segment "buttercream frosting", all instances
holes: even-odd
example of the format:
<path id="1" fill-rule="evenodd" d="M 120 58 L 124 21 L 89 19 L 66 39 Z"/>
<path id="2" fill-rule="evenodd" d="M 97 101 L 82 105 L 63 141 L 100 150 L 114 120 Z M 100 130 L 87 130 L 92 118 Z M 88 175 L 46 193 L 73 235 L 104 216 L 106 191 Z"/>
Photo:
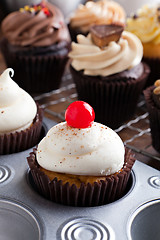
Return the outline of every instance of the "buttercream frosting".
<path id="1" fill-rule="evenodd" d="M 136 14 L 131 17 L 127 19 L 127 25 L 126 29 L 131 32 L 138 36 L 143 43 L 146 43 L 150 42 L 155 44 L 159 44 L 160 42 L 160 8 L 157 4 L 156 6 L 144 5 L 143 7 L 138 10 Z"/>
<path id="2" fill-rule="evenodd" d="M 40 11 L 36 14 L 32 14 L 31 12 L 23 11 L 25 12 L 17 11 L 13 12 L 8 15 L 3 21 L 1 27 L 3 35 L 4 35 L 12 45 L 25 46 L 36 46 L 34 47 L 43 46 L 41 47 L 49 46 L 53 44 L 57 43 L 63 40 L 70 41 L 68 30 L 64 21 L 64 18 L 61 12 L 58 8 L 47 2 L 45 4 L 49 10 L 50 16 L 46 15 L 43 11 Z"/>
<path id="3" fill-rule="evenodd" d="M 105 48 L 100 48 L 93 43 L 92 39 L 90 34 L 86 37 L 82 35 L 77 35 L 77 43 L 72 42 L 72 50 L 69 54 L 69 56 L 72 60 L 71 64 L 74 69 L 78 71 L 83 70 L 85 75 L 91 75 L 95 76 L 98 75 L 103 76 L 107 76 L 127 70 L 132 68 L 140 63 L 143 55 L 143 48 L 140 40 L 133 34 L 129 32 L 124 31 L 121 36 L 120 40 L 117 42 L 111 41 Z"/>
<path id="4" fill-rule="evenodd" d="M 102 24 L 119 23 L 124 25 L 125 21 L 125 12 L 123 8 L 116 2 L 108 0 L 101 0 L 96 2 L 90 1 L 88 2 L 84 5 L 80 4 L 78 8 L 73 14 L 70 19 L 70 25 L 74 28 L 80 28 L 83 33 L 88 32 L 91 25 L 96 24 Z"/>
<path id="5" fill-rule="evenodd" d="M 40 166 L 48 170 L 56 172 L 80 175 L 103 176 L 109 175 L 118 172 L 123 167 L 124 161 L 124 155 L 125 151 L 123 143 L 119 136 L 111 129 L 99 123 L 94 122 L 91 127 L 85 128 L 77 128 L 69 127 L 65 121 L 52 127 L 47 134 L 41 141 L 38 146 L 37 152 L 36 154 L 37 160 Z"/>
<path id="6" fill-rule="evenodd" d="M 8 67 L 0 76 L 0 134 L 10 133 L 12 132 L 24 130 L 28 128 L 32 123 L 34 118 L 35 118 L 37 111 L 37 107 L 35 102 L 30 95 L 18 86 L 11 78 L 12 77 L 13 77 L 14 73 L 13 69 L 9 68 Z M 11 77 L 10 76 L 11 73 Z"/>
<path id="7" fill-rule="evenodd" d="M 153 89 L 154 94 L 159 95 L 160 95 L 160 79 L 156 80 L 154 84 L 155 86 L 154 91 Z"/>

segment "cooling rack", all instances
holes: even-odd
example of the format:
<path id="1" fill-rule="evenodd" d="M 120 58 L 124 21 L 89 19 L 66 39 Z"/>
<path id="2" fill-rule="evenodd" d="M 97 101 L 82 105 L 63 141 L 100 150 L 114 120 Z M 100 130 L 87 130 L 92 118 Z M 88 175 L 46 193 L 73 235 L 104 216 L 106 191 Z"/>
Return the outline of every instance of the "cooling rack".
<path id="1" fill-rule="evenodd" d="M 160 154 L 156 152 L 152 146 L 148 115 L 148 113 L 145 104 L 144 96 L 141 94 L 137 107 L 136 112 L 133 118 L 115 130 L 119 135 L 122 139 L 126 147 L 130 148 L 135 152 L 156 160 L 160 161 Z M 71 74 L 68 71 L 63 77 L 61 87 L 57 90 L 56 90 L 33 97 L 45 110 L 46 115 L 52 118 L 54 121 L 59 122 L 64 121 L 64 115 L 65 111 L 69 104 L 77 99 L 77 93 L 75 87 L 75 85 L 72 80 Z"/>

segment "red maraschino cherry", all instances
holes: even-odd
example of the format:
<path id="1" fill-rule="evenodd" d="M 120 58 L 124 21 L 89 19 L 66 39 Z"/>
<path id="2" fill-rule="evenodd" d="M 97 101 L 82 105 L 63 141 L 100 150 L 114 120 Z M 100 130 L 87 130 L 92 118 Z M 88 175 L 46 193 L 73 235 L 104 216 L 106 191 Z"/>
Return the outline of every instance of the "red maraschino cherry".
<path id="1" fill-rule="evenodd" d="M 87 103 L 83 101 L 76 101 L 72 103 L 71 103 L 66 110 L 65 115 L 65 119 L 68 125 L 75 128 L 87 128 L 91 126 L 95 118 L 95 114 L 93 108 Z"/>

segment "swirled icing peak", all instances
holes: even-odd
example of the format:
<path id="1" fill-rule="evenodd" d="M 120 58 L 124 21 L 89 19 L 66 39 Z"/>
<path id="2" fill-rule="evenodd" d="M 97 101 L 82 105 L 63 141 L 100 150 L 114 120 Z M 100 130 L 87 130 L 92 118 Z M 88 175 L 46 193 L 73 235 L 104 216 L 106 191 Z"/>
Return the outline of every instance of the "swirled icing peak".
<path id="1" fill-rule="evenodd" d="M 38 46 L 42 47 L 49 46 L 53 44 L 57 43 L 63 40 L 70 41 L 68 30 L 64 21 L 64 17 L 59 9 L 50 3 L 46 2 L 45 7 L 40 5 L 35 7 L 35 6 L 31 7 L 27 6 L 20 10 L 21 11 L 16 11 L 9 14 L 3 21 L 1 26 L 2 32 L 4 36 L 11 44 L 21 46 L 33 46 L 38 47 Z"/>
<path id="2" fill-rule="evenodd" d="M 47 134 L 38 145 L 37 154 L 37 160 L 40 166 L 46 169 L 51 171 L 72 174 L 81 175 L 100 176 L 104 176 L 112 174 L 119 171 L 123 167 L 124 161 L 124 146 L 120 138 L 114 131 L 107 127 L 99 123 L 94 122 L 91 127 L 85 128 L 75 128 L 68 126 L 67 122 L 63 122 L 51 128 Z"/>
<path id="3" fill-rule="evenodd" d="M 121 36 L 120 40 L 118 42 L 112 41 L 105 47 L 101 48 L 95 45 L 93 42 L 90 34 L 86 37 L 82 35 L 77 36 L 77 43 L 72 42 L 72 50 L 69 54 L 69 56 L 72 60 L 71 64 L 73 68 L 77 70 L 77 71 L 84 70 L 83 74 L 96 76 L 97 75 L 104 76 L 108 76 L 132 68 L 140 63 L 143 55 L 143 48 L 140 40 L 133 34 L 129 32 L 124 31 Z"/>
<path id="4" fill-rule="evenodd" d="M 160 6 L 155 5 L 157 6 L 144 5 L 141 9 L 138 10 L 136 14 L 131 17 L 127 19 L 127 27 L 126 29 L 131 32 L 138 36 L 143 43 L 146 43 L 151 42 L 155 44 L 159 44 L 160 42 Z"/>
<path id="5" fill-rule="evenodd" d="M 5 107 L 12 104 L 16 101 L 17 95 L 19 91 L 19 87 L 18 86 L 11 78 L 14 74 L 14 70 L 11 68 L 7 68 L 0 76 L 0 107 Z M 10 78 L 10 74 L 11 72 L 11 76 Z"/>
<path id="6" fill-rule="evenodd" d="M 30 95 L 18 86 L 11 78 L 12 76 L 13 78 L 14 73 L 13 69 L 9 68 L 8 68 L 1 74 L 0 79 L 0 134 L 8 133 L 23 130 L 29 127 L 32 123 L 34 118 L 35 118 L 37 111 L 37 107 L 35 102 Z M 11 76 L 10 78 L 10 74 L 11 72 Z"/>
<path id="7" fill-rule="evenodd" d="M 123 8 L 116 2 L 108 0 L 101 0 L 96 2 L 92 1 L 88 1 L 85 5 L 80 4 L 78 8 L 73 15 L 72 17 L 71 15 L 70 23 L 73 28 L 79 28 L 84 33 L 89 31 L 91 25 L 96 24 L 105 24 L 118 23 L 124 25 L 125 23 L 125 12 Z"/>

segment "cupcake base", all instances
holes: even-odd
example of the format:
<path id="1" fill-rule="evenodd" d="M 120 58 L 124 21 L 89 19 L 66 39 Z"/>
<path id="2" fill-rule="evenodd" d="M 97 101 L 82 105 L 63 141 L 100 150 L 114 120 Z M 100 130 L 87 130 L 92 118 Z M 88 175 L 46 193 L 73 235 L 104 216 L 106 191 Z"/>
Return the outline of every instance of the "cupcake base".
<path id="1" fill-rule="evenodd" d="M 144 90 L 145 101 L 146 100 L 147 109 L 149 113 L 149 119 L 150 127 L 151 131 L 152 145 L 156 151 L 157 150 L 160 154 L 160 110 L 155 104 L 153 100 L 153 95 L 152 97 L 153 90 L 155 87 L 153 86 L 151 86 Z"/>
<path id="2" fill-rule="evenodd" d="M 30 93 L 42 93 L 51 91 L 60 87 L 61 79 L 65 69 L 66 64 L 68 60 L 68 54 L 70 46 L 69 42 L 64 41 L 56 45 L 53 45 L 49 47 L 33 47 L 35 48 L 30 47 L 22 48 L 23 47 L 11 46 L 5 38 L 1 42 L 1 50 L 5 60 L 7 66 L 13 68 L 15 72 L 14 80 L 18 83 L 19 86 L 25 90 Z"/>
<path id="3" fill-rule="evenodd" d="M 124 165 L 122 169 L 119 173 L 108 176 L 106 176 L 105 180 L 101 180 L 100 182 L 88 183 L 87 184 L 81 183 L 80 187 L 78 187 L 74 184 L 70 184 L 69 181 L 64 184 L 63 185 L 63 181 L 59 180 L 56 178 L 50 181 L 47 175 L 42 171 L 41 171 L 36 159 L 36 150 L 29 154 L 31 155 L 27 158 L 33 180 L 35 186 L 38 192 L 46 198 L 54 202 L 66 205 L 73 206 L 84 206 L 82 207 L 91 206 L 97 206 L 102 205 L 113 202 L 123 196 L 125 192 L 132 167 L 135 161 L 135 159 L 131 151 L 126 149 L 125 156 L 125 161 Z"/>
<path id="4" fill-rule="evenodd" d="M 25 130 L 19 132 L 15 132 L 13 133 L 0 135 L 0 155 L 9 154 L 23 151 L 28 149 L 34 146 L 39 143 L 41 132 L 42 126 L 43 110 L 37 104 L 37 114 L 31 126 Z"/>
<path id="5" fill-rule="evenodd" d="M 104 124 L 113 129 L 115 129 L 122 125 L 125 121 L 130 120 L 133 116 L 135 112 L 138 100 L 141 93 L 146 82 L 149 72 L 149 67 L 144 63 L 136 67 L 132 70 L 124 71 L 124 72 L 107 77 L 93 76 L 84 75 L 82 71 L 76 71 L 71 65 L 70 69 L 74 82 L 75 82 L 78 95 L 78 99 L 84 101 L 88 103 L 92 106 L 95 111 L 95 120 L 100 123 Z M 136 76 L 138 72 L 139 76 Z"/>

